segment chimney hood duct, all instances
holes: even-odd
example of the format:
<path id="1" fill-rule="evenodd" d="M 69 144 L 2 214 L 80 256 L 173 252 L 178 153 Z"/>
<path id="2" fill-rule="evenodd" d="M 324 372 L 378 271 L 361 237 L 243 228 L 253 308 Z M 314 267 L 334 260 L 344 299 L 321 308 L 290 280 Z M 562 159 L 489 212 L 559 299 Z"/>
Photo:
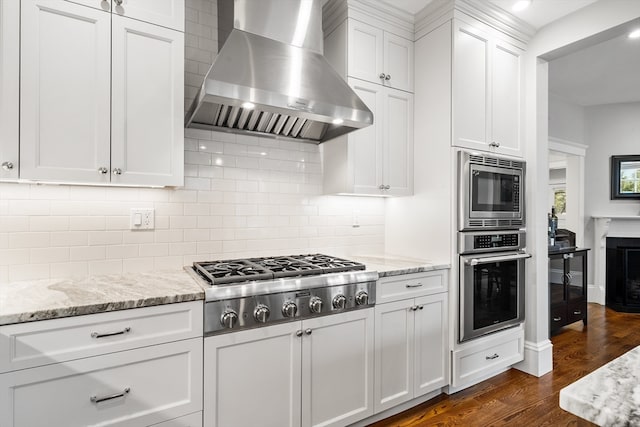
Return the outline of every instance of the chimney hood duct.
<path id="1" fill-rule="evenodd" d="M 219 52 L 186 116 L 186 127 L 241 133 L 247 133 L 308 142 L 319 143 L 372 124 L 373 114 L 326 60 L 323 56 L 322 13 L 322 0 L 218 0 Z"/>

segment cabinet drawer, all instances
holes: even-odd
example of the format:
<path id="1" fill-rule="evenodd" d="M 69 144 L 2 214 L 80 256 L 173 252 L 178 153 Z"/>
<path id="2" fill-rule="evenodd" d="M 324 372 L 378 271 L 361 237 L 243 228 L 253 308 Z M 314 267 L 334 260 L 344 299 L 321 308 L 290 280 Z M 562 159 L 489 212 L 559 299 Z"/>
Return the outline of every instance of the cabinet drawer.
<path id="1" fill-rule="evenodd" d="M 452 386 L 457 387 L 468 384 L 483 378 L 491 373 L 507 367 L 523 360 L 524 344 L 524 333 L 522 329 L 518 328 L 515 330 L 502 333 L 498 333 L 495 337 L 485 338 L 480 338 L 478 342 L 453 352 L 453 371 Z"/>
<path id="2" fill-rule="evenodd" d="M 376 303 L 383 303 L 405 299 L 414 297 L 439 293 L 447 291 L 447 272 L 443 270 L 423 273 L 418 273 L 387 277 L 384 277 L 378 280 L 376 291 Z"/>
<path id="3" fill-rule="evenodd" d="M 550 333 L 554 332 L 563 326 L 567 324 L 567 309 L 566 304 L 561 304 L 563 305 L 552 306 L 550 310 Z"/>
<path id="4" fill-rule="evenodd" d="M 146 426 L 202 410 L 202 338 L 187 340 L 34 368 L 12 372 L 0 375 L 0 425 L 7 427 L 63 426 L 68 427 L 93 425 L 108 426 Z"/>
<path id="5" fill-rule="evenodd" d="M 186 303 L 172 304 L 50 320 L 10 325 L 0 327 L 0 373 L 92 356 L 178 340 L 202 336 L 202 300 Z"/>
<path id="6" fill-rule="evenodd" d="M 579 300 L 570 302 L 567 306 L 567 320 L 566 325 L 577 321 L 583 320 L 584 317 L 586 317 L 586 312 L 587 308 L 585 300 Z"/>

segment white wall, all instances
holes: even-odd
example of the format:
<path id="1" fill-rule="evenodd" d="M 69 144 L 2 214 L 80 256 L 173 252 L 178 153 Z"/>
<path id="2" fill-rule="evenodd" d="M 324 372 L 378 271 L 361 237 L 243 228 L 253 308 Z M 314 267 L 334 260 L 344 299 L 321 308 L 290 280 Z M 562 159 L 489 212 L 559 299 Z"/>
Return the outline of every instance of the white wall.
<path id="1" fill-rule="evenodd" d="M 549 93 L 549 136 L 555 138 L 562 140 L 580 143 L 584 143 L 584 107 L 571 103 L 552 93 Z M 553 79 L 552 68 L 552 61 L 550 65 L 549 79 Z"/>
<path id="2" fill-rule="evenodd" d="M 217 259 L 244 256 L 323 252 L 339 255 L 382 252 L 384 244 L 384 199 L 322 196 L 322 179 L 319 146 L 309 144 L 194 130 L 185 130 L 185 188 L 175 189 L 120 188 L 0 183 L 0 284 L 29 279 L 140 271 L 162 268 L 179 268 L 196 260 Z M 216 2 L 209 0 L 187 0 L 186 20 L 185 103 L 189 104 L 217 51 Z M 129 209 L 134 207 L 154 207 L 156 215 L 156 229 L 152 231 L 129 231 Z M 355 218 L 361 227 L 352 227 Z"/>
<path id="3" fill-rule="evenodd" d="M 640 200 L 610 200 L 610 155 L 640 154 L 640 103 L 630 103 L 595 106 L 586 108 L 586 142 L 589 146 L 585 160 L 586 167 L 585 182 L 585 216 L 587 220 L 585 230 L 585 246 L 593 248 L 594 242 L 593 215 L 640 215 Z M 590 256 L 589 276 L 591 284 L 594 279 L 593 252 Z"/>

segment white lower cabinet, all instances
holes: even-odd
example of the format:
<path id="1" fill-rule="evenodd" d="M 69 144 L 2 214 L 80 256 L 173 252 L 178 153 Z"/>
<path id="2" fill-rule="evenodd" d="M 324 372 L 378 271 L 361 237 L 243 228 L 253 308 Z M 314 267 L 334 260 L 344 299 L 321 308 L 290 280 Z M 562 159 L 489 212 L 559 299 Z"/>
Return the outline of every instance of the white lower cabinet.
<path id="1" fill-rule="evenodd" d="M 195 339 L 165 344 L 17 371 L 0 375 L 2 394 L 0 398 L 0 425 L 9 427 L 63 426 L 67 427 L 92 425 L 111 426 L 145 426 L 193 412 L 201 409 L 202 377 L 198 375 L 202 364 L 202 339 Z"/>
<path id="2" fill-rule="evenodd" d="M 344 426 L 373 415 L 373 308 L 339 314 L 205 338 L 204 395 L 204 425 L 208 427 L 247 426 L 275 427 L 318 426 Z"/>
<path id="3" fill-rule="evenodd" d="M 163 423 L 162 427 L 196 427 L 202 425 L 202 368 L 203 364 L 202 301 L 183 303 L 1 326 L 0 331 L 0 390 L 0 427 L 96 426 L 147 426 Z"/>
<path id="4" fill-rule="evenodd" d="M 457 391 L 463 388 L 477 383 L 499 372 L 524 359 L 524 332 L 521 326 L 502 332 L 496 333 L 484 338 L 480 338 L 461 344 L 453 351 L 452 368 L 451 391 Z"/>
<path id="5" fill-rule="evenodd" d="M 447 292 L 379 304 L 375 309 L 375 412 L 378 413 L 442 387 L 448 384 L 447 339 Z M 407 286 L 416 286 L 412 282 L 408 281 Z M 411 288 L 407 288 L 407 292 L 415 292 Z"/>

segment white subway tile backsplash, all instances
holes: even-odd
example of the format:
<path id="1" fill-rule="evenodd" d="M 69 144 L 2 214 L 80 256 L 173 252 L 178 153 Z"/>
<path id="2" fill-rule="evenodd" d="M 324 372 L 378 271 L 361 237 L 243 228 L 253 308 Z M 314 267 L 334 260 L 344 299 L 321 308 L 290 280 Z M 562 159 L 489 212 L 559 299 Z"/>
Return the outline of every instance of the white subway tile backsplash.
<path id="1" fill-rule="evenodd" d="M 314 252 L 325 252 L 344 256 L 357 253 L 382 251 L 384 244 L 384 199 L 322 196 L 321 145 L 196 129 L 185 129 L 185 184 L 183 188 L 169 189 L 0 183 L 0 282 L 54 277 L 85 276 L 89 274 L 141 272 L 157 269 L 179 268 L 197 260 Z M 186 0 L 185 105 L 189 106 L 217 52 L 217 2 L 213 0 Z M 155 230 L 129 230 L 129 210 L 138 207 L 155 208 Z M 361 227 L 352 228 L 355 215 Z"/>

